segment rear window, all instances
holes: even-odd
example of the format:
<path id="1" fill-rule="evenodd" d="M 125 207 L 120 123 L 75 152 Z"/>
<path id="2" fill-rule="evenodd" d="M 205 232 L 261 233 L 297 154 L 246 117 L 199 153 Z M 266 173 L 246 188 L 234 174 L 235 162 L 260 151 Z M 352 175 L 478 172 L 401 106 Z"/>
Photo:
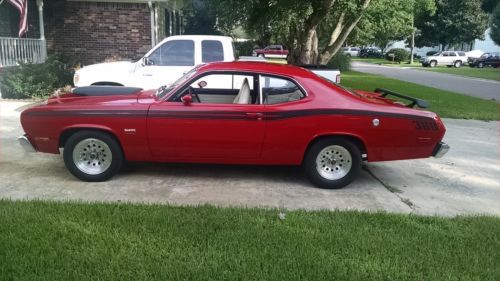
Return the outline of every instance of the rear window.
<path id="1" fill-rule="evenodd" d="M 465 52 L 458 52 L 459 56 L 466 56 Z"/>
<path id="2" fill-rule="evenodd" d="M 202 62 L 206 63 L 210 62 L 219 61 L 223 61 L 224 59 L 223 47 L 221 42 L 216 40 L 203 40 L 202 43 Z"/>

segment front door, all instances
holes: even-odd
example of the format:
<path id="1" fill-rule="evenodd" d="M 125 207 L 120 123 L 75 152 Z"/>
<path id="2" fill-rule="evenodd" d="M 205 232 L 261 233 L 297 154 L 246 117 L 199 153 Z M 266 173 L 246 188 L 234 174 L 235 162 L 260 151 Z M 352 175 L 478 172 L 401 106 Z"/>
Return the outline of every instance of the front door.
<path id="1" fill-rule="evenodd" d="M 262 146 L 265 130 L 265 122 L 262 117 L 263 107 L 260 103 L 259 95 L 256 86 L 254 88 L 255 76 L 229 73 L 207 75 L 197 79 L 176 99 L 155 104 L 150 107 L 148 122 L 148 132 L 150 148 L 154 159 L 158 161 L 237 163 L 257 162 L 261 155 Z M 192 103 L 183 103 L 180 98 L 187 95 L 191 96 Z"/>

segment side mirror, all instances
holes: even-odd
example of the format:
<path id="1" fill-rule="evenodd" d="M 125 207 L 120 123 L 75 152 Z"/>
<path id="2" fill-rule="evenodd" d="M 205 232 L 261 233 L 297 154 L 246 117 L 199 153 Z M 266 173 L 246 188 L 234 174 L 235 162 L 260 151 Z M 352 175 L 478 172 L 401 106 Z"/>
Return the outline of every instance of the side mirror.
<path id="1" fill-rule="evenodd" d="M 191 95 L 189 94 L 187 94 L 181 97 L 181 101 L 182 101 L 184 105 L 188 105 L 192 103 L 193 99 Z"/>
<path id="2" fill-rule="evenodd" d="M 147 57 L 143 57 L 142 60 L 142 62 L 143 66 L 154 65 L 154 62 Z"/>
<path id="3" fill-rule="evenodd" d="M 202 81 L 198 82 L 198 84 L 199 88 L 203 88 L 207 86 L 207 82 L 205 81 Z"/>

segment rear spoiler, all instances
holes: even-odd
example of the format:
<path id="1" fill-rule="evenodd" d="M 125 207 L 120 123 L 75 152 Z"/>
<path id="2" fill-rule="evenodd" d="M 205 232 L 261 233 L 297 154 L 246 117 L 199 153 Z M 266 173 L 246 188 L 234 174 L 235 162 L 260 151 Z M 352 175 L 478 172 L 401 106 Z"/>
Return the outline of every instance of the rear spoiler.
<path id="1" fill-rule="evenodd" d="M 427 108 L 428 106 L 428 102 L 424 100 L 415 98 L 405 95 L 382 88 L 377 88 L 373 91 L 376 93 L 380 93 L 381 95 L 379 96 L 384 97 L 385 97 L 389 95 L 401 98 L 407 100 L 411 101 L 411 103 L 405 106 L 409 107 L 413 107 L 416 105 L 420 108 Z"/>

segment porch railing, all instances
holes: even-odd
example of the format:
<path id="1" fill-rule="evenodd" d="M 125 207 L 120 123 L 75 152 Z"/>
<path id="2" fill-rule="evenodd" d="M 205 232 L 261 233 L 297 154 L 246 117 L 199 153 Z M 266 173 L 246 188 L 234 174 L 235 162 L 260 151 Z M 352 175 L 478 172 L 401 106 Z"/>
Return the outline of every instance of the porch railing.
<path id="1" fill-rule="evenodd" d="M 21 62 L 26 63 L 43 63 L 46 59 L 47 56 L 46 51 L 46 41 L 41 39 L 21 38 L 16 38 L 0 37 L 0 66 L 13 66 L 17 65 Z"/>

